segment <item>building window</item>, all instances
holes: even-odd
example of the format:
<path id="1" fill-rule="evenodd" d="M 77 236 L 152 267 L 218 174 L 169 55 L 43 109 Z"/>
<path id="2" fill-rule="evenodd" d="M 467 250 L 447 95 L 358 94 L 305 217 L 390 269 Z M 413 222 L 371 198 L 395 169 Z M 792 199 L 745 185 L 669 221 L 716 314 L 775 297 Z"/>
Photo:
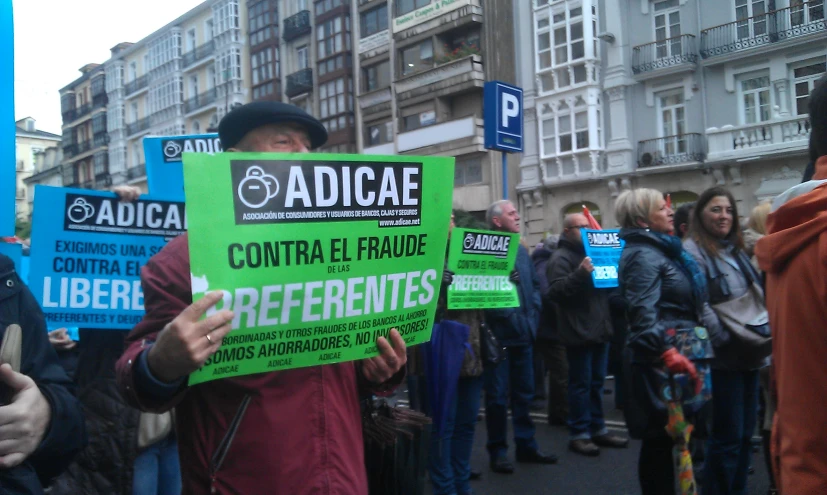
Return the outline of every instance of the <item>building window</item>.
<path id="1" fill-rule="evenodd" d="M 251 58 L 252 84 L 257 85 L 279 76 L 278 63 L 278 50 L 274 47 L 268 47 L 253 54 Z"/>
<path id="2" fill-rule="evenodd" d="M 387 5 L 383 5 L 362 13 L 360 21 L 360 37 L 364 38 L 388 29 L 388 16 Z"/>
<path id="3" fill-rule="evenodd" d="M 554 39 L 554 48 L 552 65 L 559 65 L 585 57 L 585 48 L 583 36 L 583 23 L 582 8 L 578 7 L 573 9 L 567 10 L 563 13 L 554 15 L 553 35 Z"/>
<path id="4" fill-rule="evenodd" d="M 681 33 L 679 3 L 678 0 L 667 0 L 654 3 L 654 25 L 656 45 L 656 57 L 659 59 L 671 56 L 676 56 L 681 54 Z"/>
<path id="5" fill-rule="evenodd" d="M 815 63 L 793 69 L 793 83 L 795 99 L 796 115 L 805 115 L 809 113 L 809 96 L 814 88 L 816 83 L 824 74 L 827 69 L 827 65 L 825 62 Z"/>
<path id="6" fill-rule="evenodd" d="M 676 92 L 659 96 L 658 100 L 660 127 L 660 138 L 664 138 L 661 144 L 661 152 L 666 156 L 673 156 L 687 152 L 685 112 L 685 104 L 683 96 L 683 89 Z"/>
<path id="7" fill-rule="evenodd" d="M 187 30 L 186 45 L 186 50 L 187 52 L 195 50 L 197 45 L 196 36 L 196 32 L 195 28 Z"/>
<path id="8" fill-rule="evenodd" d="M 349 32 L 350 18 L 347 14 L 346 16 L 335 18 L 317 25 L 316 31 L 317 39 L 317 55 L 320 60 L 345 50 L 350 50 L 350 37 Z"/>
<path id="9" fill-rule="evenodd" d="M 432 125 L 436 123 L 436 115 L 434 110 L 428 110 L 403 117 L 402 122 L 403 131 L 411 131 L 420 128 Z"/>
<path id="10" fill-rule="evenodd" d="M 319 96 L 320 116 L 322 119 L 340 114 L 352 110 L 352 91 L 350 79 L 342 77 L 333 81 L 320 84 L 319 91 Z"/>
<path id="11" fill-rule="evenodd" d="M 92 126 L 93 134 L 98 134 L 106 132 L 106 125 L 107 113 L 99 113 L 93 117 L 92 122 Z"/>
<path id="12" fill-rule="evenodd" d="M 365 136 L 365 146 L 375 146 L 388 143 L 393 142 L 393 125 L 391 121 L 367 126 Z"/>
<path id="13" fill-rule="evenodd" d="M 307 10 L 309 10 L 308 4 L 308 0 L 298 0 L 297 3 L 297 9 L 296 13 Z"/>
<path id="14" fill-rule="evenodd" d="M 363 68 L 364 91 L 371 91 L 390 86 L 390 70 L 389 61 L 386 60 L 377 64 Z"/>
<path id="15" fill-rule="evenodd" d="M 430 4 L 432 0 L 396 0 L 396 16 L 398 17 Z"/>
<path id="16" fill-rule="evenodd" d="M 193 121 L 191 125 L 192 134 L 200 134 L 201 130 L 199 121 Z"/>
<path id="17" fill-rule="evenodd" d="M 330 133 L 347 130 L 349 128 L 353 128 L 354 124 L 354 119 L 353 115 L 341 115 L 331 119 L 326 120 L 322 120 L 322 124 L 328 131 Z"/>
<path id="18" fill-rule="evenodd" d="M 256 100 L 264 98 L 274 93 L 276 87 L 274 82 L 271 81 L 267 83 L 257 86 L 253 88 L 253 99 Z"/>
<path id="19" fill-rule="evenodd" d="M 348 4 L 346 0 L 319 0 L 315 5 L 315 14 L 318 16 L 328 12 L 335 8 Z"/>
<path id="20" fill-rule="evenodd" d="M 770 83 L 768 75 L 741 80 L 740 83 L 742 110 L 742 124 L 753 124 L 770 120 Z"/>
<path id="21" fill-rule="evenodd" d="M 767 0 L 735 0 L 736 21 L 737 20 L 736 29 L 737 39 L 751 38 L 763 35 L 767 33 Z"/>
<path id="22" fill-rule="evenodd" d="M 254 5 L 248 10 L 249 22 L 249 30 L 250 46 L 254 46 L 270 39 L 278 37 L 278 18 L 277 11 L 270 12 L 269 7 L 269 0 L 264 0 Z"/>
<path id="23" fill-rule="evenodd" d="M 138 78 L 137 71 L 137 62 L 134 61 L 129 64 L 129 82 L 134 81 Z"/>
<path id="24" fill-rule="evenodd" d="M 297 61 L 297 66 L 298 70 L 302 70 L 309 67 L 308 46 L 304 45 L 296 49 Z"/>
<path id="25" fill-rule="evenodd" d="M 482 183 L 483 182 L 482 163 L 482 157 L 473 157 L 475 158 L 458 159 L 455 165 L 454 186 L 458 187 Z"/>
<path id="26" fill-rule="evenodd" d="M 589 121 L 587 105 L 582 97 L 577 97 L 571 107 L 564 101 L 559 102 L 558 107 L 553 112 L 549 109 L 545 113 L 540 124 L 540 130 L 542 138 L 543 152 L 544 157 L 584 150 L 599 146 L 599 143 L 591 143 L 589 136 Z M 599 122 L 595 122 L 595 125 L 599 126 Z"/>
<path id="27" fill-rule="evenodd" d="M 233 31 L 233 35 L 229 38 L 233 41 L 237 41 L 237 33 L 239 26 L 239 5 L 238 0 L 223 0 L 212 5 L 214 25 L 214 37 L 218 37 L 229 31 Z"/>
<path id="28" fill-rule="evenodd" d="M 114 131 L 122 129 L 124 126 L 125 121 L 124 116 L 124 107 L 123 103 L 118 105 L 110 105 L 107 109 L 107 126 L 109 130 Z"/>
<path id="29" fill-rule="evenodd" d="M 433 41 L 429 38 L 416 45 L 401 50 L 401 64 L 403 76 L 417 72 L 432 67 L 434 58 L 433 51 Z"/>
<path id="30" fill-rule="evenodd" d="M 107 173 L 106 166 L 107 152 L 105 151 L 101 152 L 95 153 L 93 160 L 94 162 L 94 172 L 96 176 Z"/>
<path id="31" fill-rule="evenodd" d="M 209 41 L 213 39 L 215 34 L 214 29 L 214 23 L 212 19 L 207 19 L 204 24 L 204 34 L 205 42 Z"/>
<path id="32" fill-rule="evenodd" d="M 133 123 L 139 120 L 139 116 L 138 103 L 136 102 L 132 102 L 131 105 L 131 115 L 130 122 Z"/>
<path id="33" fill-rule="evenodd" d="M 351 58 L 348 56 L 339 55 L 339 56 L 329 58 L 323 61 L 318 64 L 318 74 L 320 77 L 337 70 L 341 70 L 344 66 L 351 67 Z"/>

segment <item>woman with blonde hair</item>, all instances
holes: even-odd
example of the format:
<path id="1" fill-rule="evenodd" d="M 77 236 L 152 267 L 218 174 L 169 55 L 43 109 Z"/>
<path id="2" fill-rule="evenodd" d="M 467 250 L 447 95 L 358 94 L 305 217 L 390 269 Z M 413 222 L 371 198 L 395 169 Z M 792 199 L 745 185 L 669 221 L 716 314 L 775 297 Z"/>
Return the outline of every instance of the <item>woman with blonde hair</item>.
<path id="1" fill-rule="evenodd" d="M 771 202 L 765 201 L 754 207 L 748 220 L 747 227 L 743 232 L 744 252 L 752 259 L 753 265 L 757 267 L 757 264 L 754 258 L 754 248 L 760 238 L 766 235 L 766 225 L 767 217 L 771 210 Z"/>
<path id="2" fill-rule="evenodd" d="M 675 486 L 672 451 L 673 440 L 665 431 L 667 420 L 666 404 L 676 395 L 681 398 L 687 421 L 692 422 L 696 413 L 703 407 L 710 395 L 706 360 L 711 357 L 710 340 L 717 341 L 720 337 L 720 329 L 707 303 L 706 279 L 691 256 L 684 250 L 679 238 L 669 234 L 673 229 L 673 211 L 667 206 L 662 193 L 652 189 L 639 189 L 624 192 L 617 198 L 615 206 L 616 218 L 621 227 L 620 237 L 626 242 L 619 265 L 619 285 L 628 308 L 629 332 L 628 345 L 624 353 L 624 379 L 628 394 L 624 412 L 631 436 L 642 440 L 638 469 L 642 495 L 661 495 L 674 492 Z"/>

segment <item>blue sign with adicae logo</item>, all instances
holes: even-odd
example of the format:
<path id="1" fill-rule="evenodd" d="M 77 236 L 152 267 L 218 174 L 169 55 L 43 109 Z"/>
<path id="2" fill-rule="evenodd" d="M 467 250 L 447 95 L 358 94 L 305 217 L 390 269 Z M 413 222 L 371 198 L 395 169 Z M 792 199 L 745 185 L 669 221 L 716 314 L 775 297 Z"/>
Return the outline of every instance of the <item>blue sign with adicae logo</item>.
<path id="1" fill-rule="evenodd" d="M 484 127 L 485 131 L 484 142 L 485 148 L 508 152 L 523 152 L 523 92 L 521 88 L 498 81 L 485 82 L 484 89 Z"/>
<path id="2" fill-rule="evenodd" d="M 0 0 L 0 67 L 4 67 L 0 74 L 0 236 L 11 236 L 15 234 L 16 165 L 14 99 L 14 46 L 12 0 Z"/>
<path id="3" fill-rule="evenodd" d="M 43 310 L 49 328 L 72 327 L 108 329 L 131 329 L 144 315 L 143 296 L 140 279 L 141 267 L 171 239 L 186 231 L 184 202 L 155 199 L 147 195 L 134 202 L 121 202 L 112 193 L 37 185 L 34 204 L 29 287 Z"/>
<path id="4" fill-rule="evenodd" d="M 618 287 L 618 274 L 620 257 L 625 243 L 619 236 L 619 230 L 599 230 L 581 229 L 581 233 L 586 255 L 591 258 L 594 269 L 592 273 L 592 278 L 596 288 L 613 288 Z"/>
<path id="5" fill-rule="evenodd" d="M 143 141 L 146 165 L 147 182 L 149 193 L 154 196 L 163 197 L 171 199 L 184 199 L 184 191 L 183 170 L 181 157 L 184 152 L 217 153 L 222 151 L 220 141 L 216 133 L 205 134 L 152 137 L 146 137 Z"/>

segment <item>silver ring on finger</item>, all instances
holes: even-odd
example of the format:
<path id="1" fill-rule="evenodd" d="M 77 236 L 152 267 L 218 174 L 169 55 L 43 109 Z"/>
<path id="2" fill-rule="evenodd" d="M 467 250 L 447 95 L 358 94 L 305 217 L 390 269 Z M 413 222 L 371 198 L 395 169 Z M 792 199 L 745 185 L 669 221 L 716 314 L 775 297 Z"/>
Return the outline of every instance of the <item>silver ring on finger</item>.
<path id="1" fill-rule="evenodd" d="M 211 346 L 213 343 L 213 342 L 210 336 L 210 334 L 206 334 L 205 336 Z"/>

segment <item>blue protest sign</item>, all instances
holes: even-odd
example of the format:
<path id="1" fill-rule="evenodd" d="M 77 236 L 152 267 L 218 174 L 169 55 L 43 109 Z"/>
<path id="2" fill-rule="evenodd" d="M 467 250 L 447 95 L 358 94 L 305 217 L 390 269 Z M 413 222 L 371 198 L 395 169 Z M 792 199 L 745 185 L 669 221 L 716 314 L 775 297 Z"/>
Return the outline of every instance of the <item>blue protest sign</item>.
<path id="1" fill-rule="evenodd" d="M 14 46 L 12 0 L 0 0 L 0 67 L 4 67 L 0 74 L 0 236 L 11 236 L 15 234 L 16 165 L 14 102 Z"/>
<path id="2" fill-rule="evenodd" d="M 620 257 L 625 243 L 619 236 L 619 230 L 597 230 L 581 229 L 586 255 L 591 258 L 594 269 L 592 273 L 592 278 L 596 288 L 613 288 L 618 287 L 618 270 Z"/>
<path id="3" fill-rule="evenodd" d="M 30 287 L 43 310 L 50 328 L 77 326 L 81 328 L 128 329 L 139 321 L 144 312 L 140 275 L 141 268 L 151 256 L 161 250 L 168 240 L 184 232 L 186 228 L 184 203 L 142 197 L 134 203 L 119 202 L 113 194 L 87 190 L 36 186 L 32 232 Z"/>
<path id="4" fill-rule="evenodd" d="M 211 134 L 189 135 L 158 137 L 145 137 L 143 142 L 145 157 L 148 190 L 151 195 L 173 199 L 183 199 L 184 195 L 183 170 L 181 159 L 182 153 L 189 152 L 201 152 L 213 154 L 222 151 L 218 134 L 212 133 Z"/>
<path id="5" fill-rule="evenodd" d="M 523 93 L 521 88 L 497 81 L 485 82 L 484 89 L 484 148 L 508 152 L 523 152 Z"/>
<path id="6" fill-rule="evenodd" d="M 22 280 L 26 281 L 26 279 L 23 275 L 22 258 L 22 245 L 18 243 L 9 243 L 0 241 L 0 253 L 10 258 L 14 264 L 15 268 Z"/>

